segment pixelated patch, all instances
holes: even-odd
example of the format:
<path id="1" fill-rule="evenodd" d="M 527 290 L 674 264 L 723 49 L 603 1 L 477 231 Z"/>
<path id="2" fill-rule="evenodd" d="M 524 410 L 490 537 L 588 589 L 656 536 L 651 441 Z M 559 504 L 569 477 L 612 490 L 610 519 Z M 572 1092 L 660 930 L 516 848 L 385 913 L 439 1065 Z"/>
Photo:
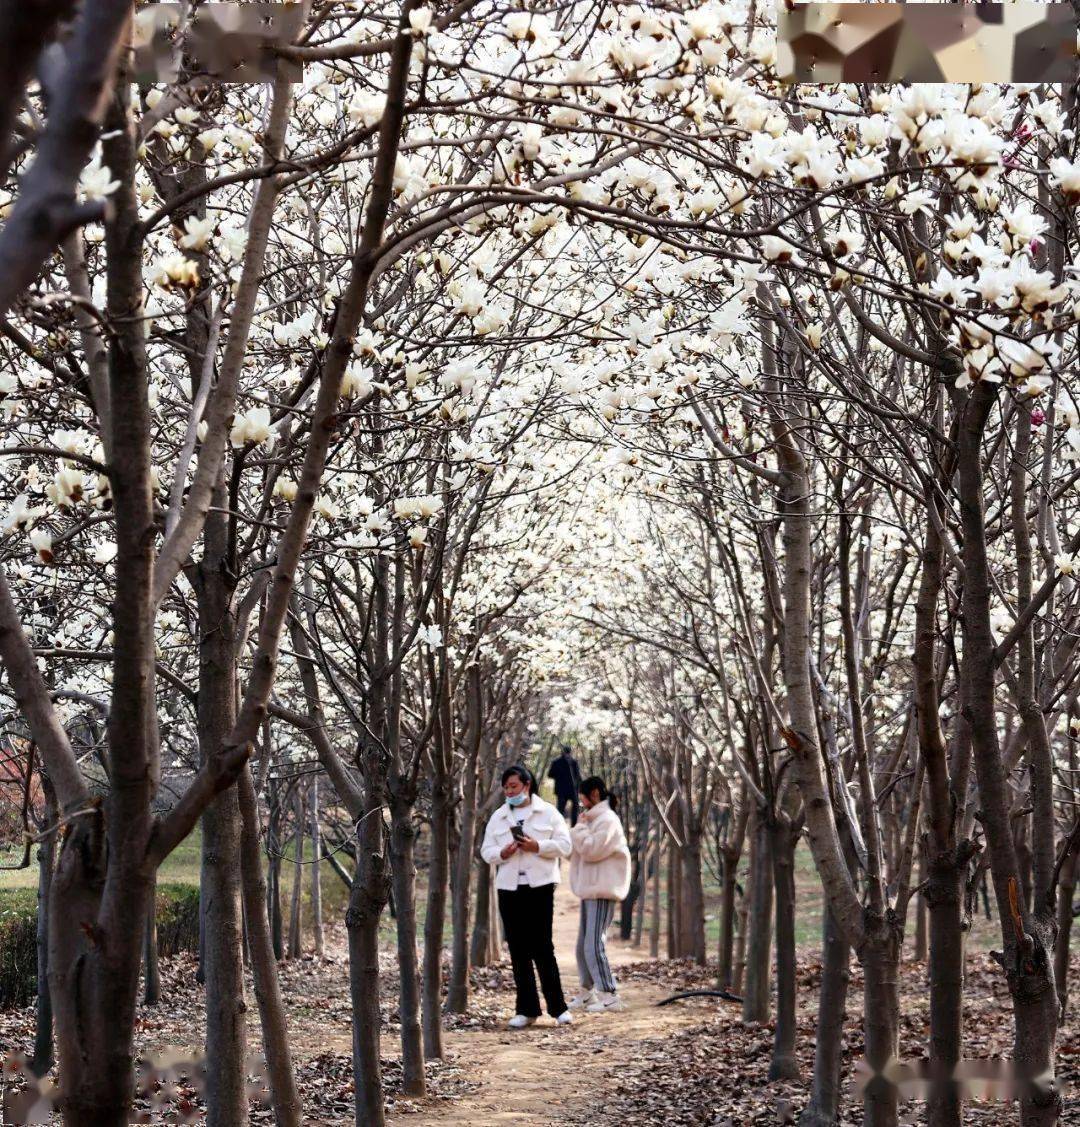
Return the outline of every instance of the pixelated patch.
<path id="1" fill-rule="evenodd" d="M 925 1101 L 930 1097 L 934 1083 L 943 1085 L 964 1101 L 998 1102 L 1011 1103 L 1029 1096 L 1037 1102 L 1050 1103 L 1054 1097 L 1068 1095 L 1068 1086 L 1051 1071 L 1034 1075 L 1007 1058 L 970 1058 L 960 1060 L 953 1069 L 942 1068 L 925 1059 L 912 1060 L 892 1059 L 880 1070 L 875 1070 L 864 1057 L 856 1063 L 852 1077 L 853 1094 L 860 1098 L 869 1087 L 895 1088 L 901 1100 Z M 915 1123 L 917 1118 L 914 1114 L 909 1118 L 900 1121 Z"/>
<path id="2" fill-rule="evenodd" d="M 800 83 L 883 82 L 1071 82 L 1077 74 L 1077 28 L 1072 4 L 1023 3 L 810 3 L 781 8 L 778 14 L 777 70 L 781 80 Z"/>
<path id="3" fill-rule="evenodd" d="M 206 1061 L 203 1055 L 189 1048 L 171 1047 L 157 1054 L 136 1059 L 133 1075 L 134 1110 L 130 1121 L 136 1123 L 196 1123 L 204 1120 L 203 1106 L 206 1084 Z M 48 1079 L 34 1076 L 23 1054 L 14 1053 L 7 1056 L 0 1065 L 2 1124 L 50 1124 L 64 1099 L 63 1089 Z M 269 1080 L 264 1055 L 252 1052 L 245 1061 L 247 1100 L 258 1108 L 270 1107 Z M 17 1080 L 22 1082 L 18 1089 L 11 1085 Z"/>
<path id="4" fill-rule="evenodd" d="M 246 83 L 269 82 L 281 78 L 294 83 L 302 80 L 303 64 L 280 57 L 275 48 L 295 42 L 303 21 L 303 5 L 268 3 L 206 3 L 192 11 L 183 3 L 153 3 L 137 10 L 133 34 L 132 73 L 139 84 L 175 83 L 182 65 L 193 82 Z"/>

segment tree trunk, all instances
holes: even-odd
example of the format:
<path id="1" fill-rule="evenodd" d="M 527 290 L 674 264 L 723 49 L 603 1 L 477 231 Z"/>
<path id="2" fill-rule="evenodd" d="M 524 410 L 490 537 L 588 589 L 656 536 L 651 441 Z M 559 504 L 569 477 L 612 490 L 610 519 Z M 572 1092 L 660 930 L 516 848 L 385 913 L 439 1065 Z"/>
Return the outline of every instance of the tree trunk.
<path id="1" fill-rule="evenodd" d="M 156 920 L 156 874 L 155 874 L 151 897 L 148 901 L 144 942 L 143 967 L 144 971 L 144 1005 L 153 1006 L 160 1003 L 160 977 Z"/>
<path id="2" fill-rule="evenodd" d="M 649 950 L 650 958 L 659 959 L 660 947 L 661 900 L 662 870 L 662 833 L 658 827 L 657 835 L 653 850 L 653 878 L 650 911 Z"/>
<path id="3" fill-rule="evenodd" d="M 695 836 L 688 842 L 682 853 L 682 894 L 681 899 L 684 909 L 682 935 L 682 955 L 692 957 L 698 966 L 708 965 L 705 932 L 705 917 L 700 838 Z"/>
<path id="4" fill-rule="evenodd" d="M 1033 858 L 1029 840 L 1028 828 L 1029 816 L 1025 815 L 1012 819 L 1016 855 L 1019 865 L 1020 877 L 1024 908 L 1030 913 L 1032 905 Z"/>
<path id="5" fill-rule="evenodd" d="M 319 787 L 319 778 L 316 774 L 311 783 L 309 792 L 310 814 L 310 828 L 312 851 L 311 874 L 311 900 L 315 954 L 318 959 L 324 957 L 324 940 L 321 891 L 321 845 Z"/>
<path id="6" fill-rule="evenodd" d="M 928 913 L 925 895 L 921 894 L 915 897 L 916 913 L 913 960 L 920 963 L 926 963 L 928 956 Z M 917 883 L 921 887 L 925 882 L 927 877 L 924 859 L 920 853 Z"/>
<path id="7" fill-rule="evenodd" d="M 949 756 L 941 724 L 938 605 L 944 584 L 944 547 L 940 532 L 944 519 L 942 494 L 952 476 L 953 464 L 950 457 L 939 470 L 940 490 L 927 483 L 924 501 L 927 517 L 919 591 L 916 605 L 914 654 L 916 719 L 921 761 L 925 766 L 928 824 L 919 859 L 920 884 L 925 883 L 926 893 L 917 897 L 916 957 L 929 955 L 930 1025 L 930 1059 L 931 1083 L 927 1101 L 928 1127 L 960 1127 L 962 1107 L 953 1075 L 962 1050 L 963 1020 L 964 938 L 962 931 L 962 894 L 970 847 L 958 851 L 958 826 L 961 822 L 970 766 L 967 727 L 960 718 L 954 727 L 953 748 Z M 943 404 L 939 397 L 935 407 L 936 423 L 943 428 Z M 961 685 L 959 712 L 963 714 L 963 689 Z"/>
<path id="8" fill-rule="evenodd" d="M 46 775 L 41 774 L 46 803 L 47 830 L 39 842 L 38 855 L 38 912 L 36 926 L 37 984 L 35 1036 L 33 1056 L 30 1065 L 31 1072 L 39 1078 L 46 1075 L 54 1064 L 53 1016 L 48 977 L 48 947 L 50 894 L 55 867 L 57 834 L 56 827 L 59 820 L 59 811 L 54 790 Z"/>
<path id="9" fill-rule="evenodd" d="M 246 1008 L 243 974 L 240 871 L 241 823 L 236 788 L 228 788 L 211 801 L 202 817 L 201 885 L 205 923 L 204 965 L 206 1006 L 207 1122 L 211 1127 L 240 1127 L 249 1120 L 246 1087 Z M 228 531 L 224 511 L 214 510 L 207 518 L 204 535 L 205 546 L 196 584 L 199 625 L 199 688 L 197 706 L 200 752 L 205 763 L 220 755 L 237 719 L 234 590 L 227 558 Z M 226 508 L 224 486 L 220 480 L 215 491 L 216 505 Z"/>
<path id="10" fill-rule="evenodd" d="M 416 829 L 412 813 L 412 803 L 391 798 L 391 871 L 394 896 L 398 909 L 396 933 L 399 970 L 399 1015 L 403 1070 L 403 1091 L 406 1095 L 423 1096 L 426 1090 L 425 1063 L 421 1024 L 420 977 L 417 947 L 415 844 Z"/>
<path id="11" fill-rule="evenodd" d="M 299 1127 L 302 1120 L 302 1107 L 293 1069 L 285 1010 L 281 994 L 267 910 L 267 889 L 262 867 L 258 806 L 250 765 L 245 765 L 236 786 L 242 823 L 241 832 L 241 870 L 245 924 L 253 984 L 260 1017 L 264 1053 L 268 1070 L 272 1104 L 277 1127 Z"/>
<path id="12" fill-rule="evenodd" d="M 795 1053 L 797 988 L 796 975 L 794 855 L 798 832 L 793 830 L 789 818 L 783 814 L 774 819 L 769 831 L 776 907 L 776 932 L 777 1006 L 773 1056 L 769 1073 L 770 1080 L 799 1078 L 799 1068 Z"/>
<path id="13" fill-rule="evenodd" d="M 379 915 L 368 906 L 362 878 L 353 883 L 347 920 L 350 978 L 350 991 L 352 1006 L 355 1122 L 369 1127 L 382 1127 L 385 1122 L 380 1053 L 380 986 L 378 928 Z"/>
<path id="14" fill-rule="evenodd" d="M 291 900 L 287 959 L 298 959 L 302 953 L 302 895 L 304 879 L 304 844 L 306 836 L 305 823 L 305 803 L 298 787 L 294 800 L 294 811 L 296 822 L 296 829 L 294 835 L 293 881 L 291 893 Z"/>
<path id="15" fill-rule="evenodd" d="M 953 1077 L 962 1052 L 963 1036 L 964 960 L 965 935 L 962 924 L 964 866 L 958 865 L 955 849 L 931 855 L 925 862 L 928 883 L 925 896 L 928 917 L 929 935 L 930 1039 L 929 1047 L 932 1082 L 927 1104 L 927 1127 L 959 1127 L 961 1120 L 961 1099 Z"/>
<path id="16" fill-rule="evenodd" d="M 1073 905 L 1078 864 L 1079 852 L 1074 848 L 1062 865 L 1059 885 L 1057 910 L 1058 932 L 1055 948 L 1055 980 L 1061 1015 L 1066 1015 L 1068 1011 L 1068 976 L 1073 918 Z"/>
<path id="17" fill-rule="evenodd" d="M 353 1004 L 353 1067 L 355 1079 L 355 1107 L 357 1124 L 381 1127 L 385 1121 L 382 1104 L 382 1065 L 380 1059 L 380 1028 L 382 1021 L 379 1009 L 379 917 L 365 903 L 366 897 L 361 880 L 354 880 L 349 900 L 347 920 L 349 993 Z"/>
<path id="18" fill-rule="evenodd" d="M 424 1054 L 427 1059 L 443 1057 L 441 1009 L 442 1005 L 442 955 L 448 885 L 449 860 L 450 800 L 448 781 L 434 782 L 432 796 L 430 846 L 422 976 L 422 1017 Z"/>
<path id="19" fill-rule="evenodd" d="M 199 900 L 198 915 L 198 943 L 197 962 L 195 978 L 197 983 L 201 986 L 205 986 L 206 915 L 206 902 L 207 898 L 201 886 L 201 872 L 200 874 Z"/>
<path id="20" fill-rule="evenodd" d="M 375 778 L 367 778 L 365 793 L 365 806 L 358 843 L 357 871 L 350 894 L 346 923 L 348 933 L 350 990 L 352 1006 L 355 1123 L 373 1127 L 383 1127 L 385 1120 L 380 1050 L 381 1030 L 379 947 L 378 925 L 388 896 L 388 878 L 381 813 L 385 798 Z"/>
<path id="21" fill-rule="evenodd" d="M 239 814 L 234 787 L 213 800 L 202 819 L 202 883 L 206 893 L 205 992 L 206 996 L 207 1122 L 216 1127 L 237 1127 L 247 1122 L 246 1072 L 246 1008 L 243 973 L 239 875 Z"/>
<path id="22" fill-rule="evenodd" d="M 899 1127 L 898 1092 L 894 1078 L 886 1075 L 887 1068 L 897 1059 L 899 1020 L 898 968 L 903 933 L 887 921 L 882 921 L 874 932 L 870 934 L 863 950 L 865 1058 L 872 1072 L 864 1092 L 864 1122 L 867 1127 Z"/>
<path id="23" fill-rule="evenodd" d="M 641 947 L 644 925 L 645 907 L 651 887 L 650 882 L 649 867 L 651 856 L 651 848 L 647 836 L 641 846 L 640 886 L 635 905 L 632 935 L 632 944 L 636 949 Z"/>
<path id="24" fill-rule="evenodd" d="M 733 972 L 733 992 L 740 995 L 743 991 L 746 973 L 746 952 L 749 922 L 750 896 L 744 892 L 736 912 L 736 921 L 737 925 Z"/>
<path id="25" fill-rule="evenodd" d="M 684 952 L 683 945 L 682 925 L 684 919 L 682 881 L 682 867 L 679 855 L 679 850 L 672 839 L 668 847 L 668 896 L 667 911 L 668 931 L 667 935 L 669 959 L 681 958 Z"/>
<path id="26" fill-rule="evenodd" d="M 998 387 L 982 382 L 973 387 L 959 430 L 957 456 L 965 574 L 962 596 L 965 717 L 970 729 L 981 811 L 1004 948 L 1001 959 L 1014 1005 L 1014 1058 L 1021 1094 L 1021 1120 L 1025 1127 L 1048 1127 L 1058 1122 L 1062 1101 L 1055 1074 L 1058 999 L 1053 980 L 1053 890 L 1048 879 L 1053 865 L 1053 830 L 1052 767 L 1041 708 L 1032 695 L 1032 633 L 1030 625 L 1016 644 L 1020 705 L 1027 741 L 1034 823 L 1036 863 L 1034 909 L 1029 915 L 1023 904 L 1022 876 L 1010 826 L 1010 790 L 998 734 L 996 696 L 996 647 L 990 616 L 993 593 L 984 516 L 982 442 L 986 421 L 997 403 Z M 1023 545 L 1026 522 L 1013 520 L 1019 574 L 1030 569 L 1020 557 L 1030 557 L 1030 545 Z M 1018 590 L 1018 604 L 1022 609 L 1029 601 L 1026 591 Z M 1030 426 L 1030 413 L 1020 411 L 1016 418 Z M 1019 452 L 1014 455 L 1014 464 L 1024 461 Z"/>
<path id="27" fill-rule="evenodd" d="M 446 1009 L 451 1013 L 464 1013 L 468 1011 L 470 954 L 469 941 L 471 899 L 471 880 L 473 868 L 476 821 L 477 770 L 482 732 L 482 687 L 479 663 L 474 662 L 466 672 L 468 707 L 468 720 L 465 740 L 466 752 L 463 774 L 459 835 L 454 862 L 454 876 L 451 893 L 451 916 L 452 920 L 451 961 Z"/>
<path id="28" fill-rule="evenodd" d="M 772 925 L 774 884 L 769 831 L 764 814 L 759 809 L 754 816 L 749 883 L 749 913 L 747 925 L 747 954 L 743 1008 L 743 1021 L 763 1023 L 768 1020 L 770 1011 L 770 969 L 772 946 Z"/>
<path id="29" fill-rule="evenodd" d="M 632 870 L 631 883 L 627 895 L 620 904 L 620 912 L 619 934 L 621 940 L 626 941 L 631 939 L 634 926 L 635 907 L 640 895 L 642 887 L 642 863 L 643 847 L 638 843 L 632 850 Z"/>
<path id="30" fill-rule="evenodd" d="M 489 893 L 488 934 L 488 960 L 489 966 L 498 963 L 503 956 L 502 941 L 501 919 L 498 909 L 497 897 Z M 491 877 L 490 889 L 494 892 L 494 878 Z"/>
<path id="31" fill-rule="evenodd" d="M 483 860 L 476 860 L 476 888 L 475 921 L 471 938 L 470 955 L 470 963 L 476 967 L 489 965 L 489 941 L 491 886 L 491 867 Z"/>
<path id="32" fill-rule="evenodd" d="M 721 896 L 719 926 L 718 967 L 718 984 L 721 989 L 730 989 L 733 981 L 733 968 L 736 884 L 740 854 L 733 847 L 723 847 L 721 854 L 722 873 L 721 878 Z"/>
<path id="33" fill-rule="evenodd" d="M 271 780 L 269 784 L 271 797 L 268 803 L 267 838 L 268 861 L 267 866 L 267 913 L 270 929 L 273 953 L 275 960 L 280 961 L 284 956 L 283 927 L 280 892 L 281 854 L 280 819 L 281 808 L 275 793 L 276 784 Z"/>
<path id="34" fill-rule="evenodd" d="M 106 966 L 99 947 L 90 938 L 99 933 L 96 922 L 101 906 L 100 888 L 104 867 L 99 849 L 104 837 L 102 817 L 89 815 L 79 819 L 63 841 L 51 891 L 48 962 L 49 992 L 54 1014 L 59 1063 L 64 1072 L 64 1096 L 60 1104 L 65 1127 L 128 1127 L 134 1084 L 132 1064 L 133 1035 L 142 947 L 142 927 L 131 928 L 130 945 L 113 969 Z M 124 897 L 137 922 L 144 919 L 150 890 L 148 880 L 132 873 Z"/>
<path id="35" fill-rule="evenodd" d="M 827 907 L 823 917 L 822 940 L 822 975 L 815 1035 L 815 1054 L 813 1080 L 810 1102 L 799 1117 L 799 1127 L 836 1127 L 840 1110 L 842 1092 L 841 1081 L 847 996 L 850 979 L 850 947 Z"/>

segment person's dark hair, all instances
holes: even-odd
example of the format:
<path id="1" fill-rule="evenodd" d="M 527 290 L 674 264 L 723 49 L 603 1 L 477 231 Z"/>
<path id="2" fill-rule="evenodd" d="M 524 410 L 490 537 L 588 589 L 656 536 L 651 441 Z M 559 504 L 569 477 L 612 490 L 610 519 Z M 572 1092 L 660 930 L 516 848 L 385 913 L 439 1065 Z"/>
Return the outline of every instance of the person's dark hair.
<path id="1" fill-rule="evenodd" d="M 609 791 L 603 779 L 598 776 L 591 776 L 582 781 L 579 785 L 579 793 L 591 798 L 593 791 L 598 792 L 600 801 L 607 800 L 612 811 L 617 808 L 617 797 Z"/>
<path id="2" fill-rule="evenodd" d="M 563 744 L 561 747 L 562 752 L 569 754 L 573 751 L 570 744 Z"/>
<path id="3" fill-rule="evenodd" d="M 505 769 L 502 774 L 501 779 L 501 785 L 504 786 L 509 778 L 516 777 L 524 784 L 528 786 L 530 795 L 537 794 L 537 786 L 536 779 L 528 768 L 520 764 L 515 764 Z"/>

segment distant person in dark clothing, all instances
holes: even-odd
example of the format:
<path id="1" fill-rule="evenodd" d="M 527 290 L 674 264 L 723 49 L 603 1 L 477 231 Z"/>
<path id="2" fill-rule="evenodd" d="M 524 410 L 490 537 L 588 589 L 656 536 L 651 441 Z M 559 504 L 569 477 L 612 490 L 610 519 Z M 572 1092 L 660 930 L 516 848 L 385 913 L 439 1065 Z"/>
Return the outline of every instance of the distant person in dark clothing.
<path id="1" fill-rule="evenodd" d="M 573 756 L 569 745 L 563 745 L 559 756 L 554 759 L 548 771 L 548 777 L 553 780 L 556 798 L 555 807 L 565 819 L 567 804 L 571 807 L 570 820 L 572 826 L 576 824 L 579 811 L 579 787 L 582 780 L 579 765 Z"/>

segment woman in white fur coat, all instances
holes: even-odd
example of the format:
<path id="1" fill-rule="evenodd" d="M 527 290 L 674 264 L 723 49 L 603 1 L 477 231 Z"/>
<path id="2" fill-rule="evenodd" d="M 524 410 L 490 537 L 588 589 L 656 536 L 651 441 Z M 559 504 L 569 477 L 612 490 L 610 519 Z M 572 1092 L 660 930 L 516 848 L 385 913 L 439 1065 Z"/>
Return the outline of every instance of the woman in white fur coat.
<path id="1" fill-rule="evenodd" d="M 616 801 L 601 778 L 593 776 L 580 783 L 581 809 L 577 823 L 571 830 L 570 882 L 572 891 L 581 899 L 581 914 L 576 954 L 582 992 L 569 1003 L 571 1009 L 584 1009 L 591 1014 L 623 1009 L 606 951 L 605 933 L 613 918 L 616 905 L 627 896 L 630 884 L 631 858 L 622 824 L 614 809 Z"/>

